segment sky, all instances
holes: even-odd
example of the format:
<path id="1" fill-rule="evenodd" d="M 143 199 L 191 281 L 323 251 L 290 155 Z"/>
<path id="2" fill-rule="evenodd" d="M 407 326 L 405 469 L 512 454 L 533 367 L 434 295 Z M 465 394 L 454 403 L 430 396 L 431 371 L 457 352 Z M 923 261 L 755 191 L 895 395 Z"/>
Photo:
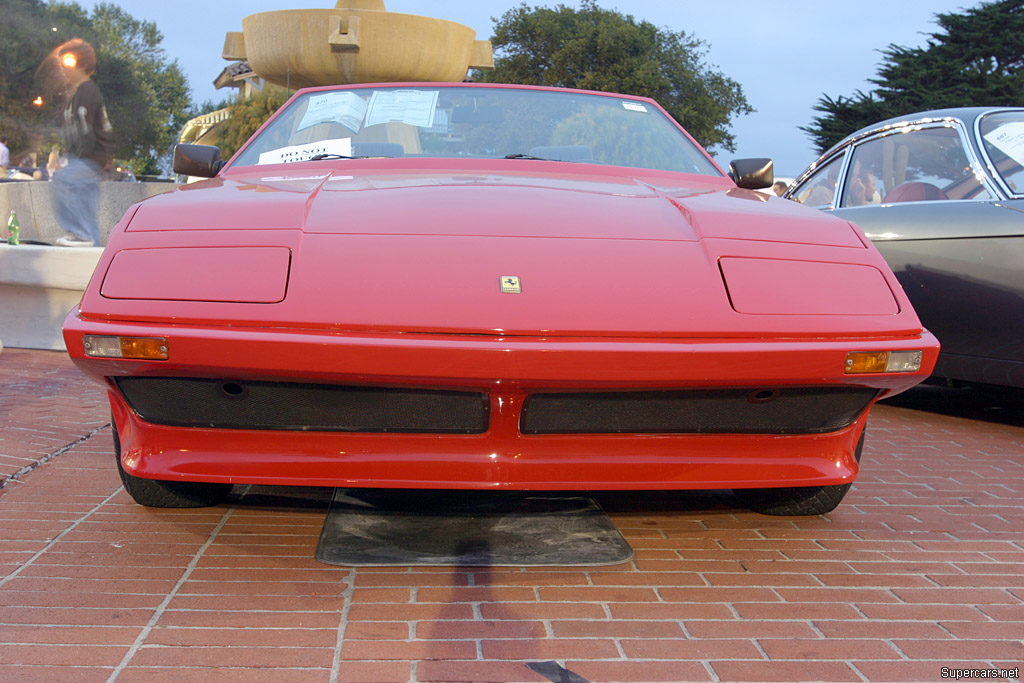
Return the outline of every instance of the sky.
<path id="1" fill-rule="evenodd" d="M 891 0 L 755 2 L 751 0 L 598 0 L 597 4 L 705 42 L 704 62 L 740 84 L 754 113 L 733 118 L 730 129 L 736 138 L 736 151 L 711 150 L 723 168 L 734 158 L 769 157 L 774 160 L 776 177 L 796 177 L 817 155 L 806 133 L 798 129 L 811 124 L 816 103 L 823 94 L 849 96 L 859 89 L 869 91 L 882 59 L 881 50 L 892 44 L 908 47 L 924 46 L 930 33 L 937 31 L 936 13 L 957 13 L 979 4 L 977 0 Z M 154 22 L 163 36 L 162 46 L 170 59 L 177 60 L 189 83 L 194 102 L 221 101 L 229 92 L 215 90 L 212 82 L 229 63 L 221 58 L 225 33 L 242 30 L 243 16 L 273 10 L 335 7 L 334 0 L 109 0 L 137 19 Z M 520 3 L 516 0 L 384 0 L 388 11 L 457 21 L 474 29 L 479 40 L 491 38 L 495 19 Z M 580 5 L 576 0 L 529 0 L 528 6 Z M 78 0 L 79 4 L 91 9 L 95 0 Z"/>

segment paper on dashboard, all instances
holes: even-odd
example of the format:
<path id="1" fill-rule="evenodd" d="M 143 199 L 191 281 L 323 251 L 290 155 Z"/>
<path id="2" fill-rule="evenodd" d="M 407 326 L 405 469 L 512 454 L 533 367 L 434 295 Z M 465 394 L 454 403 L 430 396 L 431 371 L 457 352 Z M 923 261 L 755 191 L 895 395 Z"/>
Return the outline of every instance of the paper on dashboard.
<path id="1" fill-rule="evenodd" d="M 348 157 L 352 156 L 352 147 L 351 138 L 342 138 L 280 148 L 266 152 L 260 154 L 258 164 L 290 163 L 306 161 L 319 154 L 327 154 Z"/>
<path id="2" fill-rule="evenodd" d="M 1024 122 L 1017 121 L 1002 125 L 990 132 L 984 135 L 984 139 L 1018 163 L 1024 166 Z"/>
<path id="3" fill-rule="evenodd" d="M 301 130 L 322 123 L 339 123 L 356 133 L 360 131 L 367 107 L 367 103 L 364 99 L 352 92 L 330 92 L 320 95 L 314 95 L 309 98 L 304 114 L 296 130 Z"/>
<path id="4" fill-rule="evenodd" d="M 366 127 L 383 123 L 398 122 L 420 127 L 428 128 L 432 126 L 439 95 L 439 91 L 398 90 L 394 91 L 374 91 L 368 105 L 365 120 Z"/>

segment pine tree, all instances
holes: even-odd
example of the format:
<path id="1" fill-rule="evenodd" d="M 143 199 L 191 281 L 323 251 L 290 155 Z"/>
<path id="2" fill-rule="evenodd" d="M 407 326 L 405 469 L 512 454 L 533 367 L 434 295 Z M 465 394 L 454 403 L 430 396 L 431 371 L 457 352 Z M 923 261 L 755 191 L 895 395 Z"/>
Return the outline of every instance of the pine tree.
<path id="1" fill-rule="evenodd" d="M 876 78 L 869 81 L 877 87 L 867 94 L 858 91 L 851 97 L 822 95 L 814 109 L 824 115 L 815 117 L 811 125 L 803 128 L 822 152 L 852 132 L 883 119 L 925 110 L 967 106 L 1024 106 L 1024 0 L 998 0 L 983 3 L 960 14 L 952 13 L 935 15 L 939 30 L 931 34 L 925 46 L 914 48 L 892 45 L 882 51 L 884 59 Z"/>

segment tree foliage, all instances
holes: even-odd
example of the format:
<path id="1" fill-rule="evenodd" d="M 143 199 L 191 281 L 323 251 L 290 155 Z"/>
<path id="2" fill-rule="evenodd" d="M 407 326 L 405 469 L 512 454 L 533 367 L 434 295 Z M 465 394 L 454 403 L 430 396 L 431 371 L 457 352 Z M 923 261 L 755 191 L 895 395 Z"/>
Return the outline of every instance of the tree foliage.
<path id="1" fill-rule="evenodd" d="M 0 128 L 9 138 L 16 159 L 31 152 L 43 155 L 56 142 L 57 116 L 61 103 L 49 101 L 41 107 L 32 105 L 33 98 L 43 93 L 35 72 L 50 51 L 70 38 L 79 37 L 91 42 L 97 53 L 97 71 L 94 78 L 102 92 L 117 144 L 116 156 L 126 161 L 138 173 L 158 172 L 158 162 L 169 150 L 188 115 L 191 102 L 186 80 L 176 61 L 169 60 L 160 45 L 162 36 L 154 23 L 136 20 L 113 3 L 99 3 L 91 13 L 75 2 L 44 2 L 40 0 L 0 0 L 0 60 L 5 65 L 0 71 Z"/>
<path id="2" fill-rule="evenodd" d="M 823 95 L 814 108 L 823 115 L 814 117 L 810 126 L 803 128 L 822 152 L 852 132 L 883 119 L 925 110 L 961 106 L 1024 106 L 1024 2 L 1020 0 L 998 0 L 983 3 L 962 13 L 936 14 L 939 31 L 930 34 L 925 46 L 913 48 L 891 44 L 881 52 L 884 59 L 875 78 L 868 81 L 876 86 L 869 94 L 858 91 L 850 97 Z"/>
<path id="3" fill-rule="evenodd" d="M 13 164 L 26 154 L 35 151 L 37 134 L 46 124 L 46 116 L 42 108 L 33 105 L 35 86 L 35 72 L 51 48 L 61 41 L 55 42 L 47 8 L 40 0 L 0 0 L 0 52 L 0 134 L 7 136 Z"/>
<path id="4" fill-rule="evenodd" d="M 159 46 L 163 37 L 154 23 L 136 20 L 112 3 L 101 3 L 95 7 L 91 20 L 101 46 L 100 58 L 106 57 L 106 82 L 103 73 L 98 72 L 96 79 L 106 98 L 116 97 L 116 102 L 107 108 L 123 154 L 138 173 L 152 173 L 159 157 L 163 157 L 177 140 L 177 134 L 190 117 L 191 100 L 186 80 L 176 60 L 168 61 L 165 51 Z M 132 94 L 130 98 L 122 97 L 125 92 Z"/>
<path id="5" fill-rule="evenodd" d="M 230 118 L 218 127 L 218 143 L 222 157 L 226 159 L 232 156 L 251 136 L 289 97 L 289 93 L 279 88 L 267 87 L 263 91 L 248 99 L 232 105 L 230 109 Z"/>
<path id="6" fill-rule="evenodd" d="M 602 9 L 592 0 L 583 0 L 578 10 L 565 6 L 529 8 L 525 3 L 506 12 L 496 23 L 492 44 L 496 51 L 495 70 L 474 74 L 475 80 L 566 87 L 616 92 L 654 98 L 705 147 L 735 150 L 735 138 L 727 129 L 732 116 L 753 112 L 738 83 L 703 63 L 707 50 L 705 43 L 681 31 L 677 33 L 611 10 Z"/>

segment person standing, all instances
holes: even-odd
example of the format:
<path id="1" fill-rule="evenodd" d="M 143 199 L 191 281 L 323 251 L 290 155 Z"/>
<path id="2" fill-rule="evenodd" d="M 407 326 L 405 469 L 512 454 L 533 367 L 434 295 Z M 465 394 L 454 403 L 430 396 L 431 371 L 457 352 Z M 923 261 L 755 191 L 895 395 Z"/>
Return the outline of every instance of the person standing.
<path id="1" fill-rule="evenodd" d="M 10 156 L 9 149 L 7 146 L 7 136 L 0 136 L 0 174 L 6 176 L 10 162 Z"/>
<path id="2" fill-rule="evenodd" d="M 99 180 L 111 163 L 114 144 L 111 128 L 100 91 L 92 77 L 96 69 L 96 53 L 88 42 L 77 38 L 64 43 L 55 52 L 59 70 L 66 84 L 67 99 L 61 124 L 63 147 L 66 152 L 67 164 L 54 178 L 57 200 L 58 220 L 67 234 L 55 241 L 59 246 L 86 247 L 101 244 L 98 216 L 99 202 Z"/>

